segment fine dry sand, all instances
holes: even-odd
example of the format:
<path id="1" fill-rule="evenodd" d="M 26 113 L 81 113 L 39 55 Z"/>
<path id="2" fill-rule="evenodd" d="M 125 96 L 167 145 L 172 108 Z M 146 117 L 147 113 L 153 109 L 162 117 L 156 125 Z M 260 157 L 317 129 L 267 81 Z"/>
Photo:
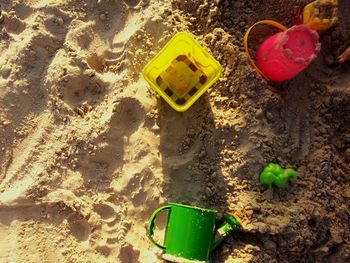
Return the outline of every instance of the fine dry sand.
<path id="1" fill-rule="evenodd" d="M 267 83 L 248 65 L 242 42 L 244 33 L 249 26 L 260 19 L 273 19 L 291 27 L 298 6 L 311 1 L 295 0 L 238 1 L 228 0 L 98 0 L 0 0 L 2 12 L 0 26 L 0 262 L 12 263 L 31 262 L 103 262 L 144 263 L 161 262 L 161 251 L 148 240 L 145 228 L 147 220 L 154 210 L 170 201 L 217 209 L 220 217 L 226 210 L 234 210 L 242 219 L 243 229 L 231 236 L 212 254 L 215 262 L 350 262 L 350 95 L 350 65 L 337 65 L 336 58 L 349 44 L 349 35 L 339 25 L 322 34 L 322 52 L 307 70 L 292 80 L 279 85 Z M 206 47 L 225 69 L 219 81 L 185 113 L 175 112 L 151 89 L 141 75 L 142 68 L 175 33 L 181 31 L 191 32 L 202 45 Z M 269 160 L 297 169 L 299 177 L 295 185 L 269 190 L 259 184 L 257 175 Z"/>

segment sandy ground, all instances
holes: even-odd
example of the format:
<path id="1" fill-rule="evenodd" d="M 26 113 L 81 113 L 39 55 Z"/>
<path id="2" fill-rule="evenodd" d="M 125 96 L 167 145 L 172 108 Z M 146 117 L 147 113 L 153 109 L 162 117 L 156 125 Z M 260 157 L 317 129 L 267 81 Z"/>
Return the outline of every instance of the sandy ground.
<path id="1" fill-rule="evenodd" d="M 292 80 L 280 85 L 268 84 L 249 66 L 243 49 L 242 38 L 247 27 L 260 19 L 274 19 L 291 27 L 298 2 L 301 6 L 309 1 L 284 1 L 174 0 L 123 0 L 80 1 L 74 0 L 0 0 L 2 11 L 0 27 L 0 262 L 103 262 L 144 263 L 161 262 L 161 251 L 152 245 L 146 235 L 145 225 L 151 213 L 158 207 L 171 201 L 217 209 L 220 213 L 233 209 L 243 220 L 243 230 L 228 238 L 213 255 L 214 262 L 350 262 L 350 147 L 350 63 L 340 66 L 334 60 L 349 43 L 349 34 L 337 26 L 322 35 L 322 54 L 307 70 Z M 208 92 L 185 113 L 176 113 L 150 88 L 141 75 L 142 68 L 177 31 L 189 31 L 219 60 L 224 69 L 222 77 Z M 259 185 L 258 173 L 269 160 L 298 169 L 299 178 L 296 184 L 279 190 L 269 190 Z"/>

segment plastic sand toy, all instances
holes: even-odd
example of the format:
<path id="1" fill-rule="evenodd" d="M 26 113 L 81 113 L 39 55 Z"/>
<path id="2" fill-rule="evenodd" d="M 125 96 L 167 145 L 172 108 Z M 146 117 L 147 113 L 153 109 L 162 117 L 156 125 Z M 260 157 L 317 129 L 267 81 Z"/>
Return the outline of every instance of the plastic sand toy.
<path id="1" fill-rule="evenodd" d="M 337 6 L 339 1 L 335 0 L 319 0 L 311 3 L 304 7 L 302 17 L 302 22 L 309 27 L 314 30 L 326 30 L 333 26 L 337 22 L 338 10 Z"/>
<path id="2" fill-rule="evenodd" d="M 236 215 L 231 213 L 226 213 L 222 223 L 219 227 L 216 221 L 217 211 L 190 206 L 176 203 L 169 203 L 168 205 L 157 209 L 152 215 L 149 220 L 148 229 L 148 236 L 152 242 L 154 244 L 163 250 L 162 258 L 170 262 L 185 263 L 204 263 L 211 262 L 209 258 L 211 252 L 233 232 L 239 230 L 242 225 Z M 159 213 L 164 210 L 168 211 L 164 242 L 163 246 L 156 242 L 153 237 L 154 233 L 155 221 Z"/>
<path id="3" fill-rule="evenodd" d="M 310 28 L 304 25 L 297 25 L 283 32 L 278 33 L 267 38 L 259 47 L 257 51 L 257 66 L 262 73 L 269 79 L 273 81 L 280 82 L 288 80 L 294 77 L 307 67 L 317 56 L 320 51 L 321 44 L 319 42 L 319 37 L 316 31 L 311 30 Z"/>
<path id="4" fill-rule="evenodd" d="M 271 35 L 271 27 L 275 31 L 282 32 L 287 30 L 288 28 L 277 22 L 272 20 L 261 20 L 256 23 L 249 28 L 246 32 L 244 36 L 244 46 L 247 56 L 249 64 L 263 77 L 268 80 L 268 77 L 264 75 L 264 73 L 257 67 L 256 62 L 256 50 L 251 42 L 254 42 L 253 37 L 254 35 L 258 35 L 259 39 L 259 43 L 261 40 L 267 39 L 266 38 Z"/>
<path id="5" fill-rule="evenodd" d="M 260 175 L 259 179 L 261 184 L 266 185 L 270 188 L 273 186 L 280 188 L 286 185 L 288 182 L 293 183 L 296 181 L 297 177 L 297 173 L 294 169 L 288 168 L 287 169 L 283 169 L 280 165 L 272 163 L 269 163 L 263 170 Z"/>
<path id="6" fill-rule="evenodd" d="M 151 86 L 157 91 L 160 96 L 164 98 L 174 110 L 181 112 L 185 111 L 221 76 L 222 68 L 218 62 L 203 48 L 199 44 L 189 33 L 181 32 L 175 35 L 167 44 L 146 66 L 143 71 L 144 77 Z"/>

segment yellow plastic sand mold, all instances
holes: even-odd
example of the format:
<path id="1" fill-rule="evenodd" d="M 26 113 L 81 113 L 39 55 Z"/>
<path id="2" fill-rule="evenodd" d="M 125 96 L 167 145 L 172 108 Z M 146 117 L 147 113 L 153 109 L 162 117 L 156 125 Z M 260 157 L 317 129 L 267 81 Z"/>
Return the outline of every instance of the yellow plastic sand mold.
<path id="1" fill-rule="evenodd" d="M 175 35 L 166 45 L 145 67 L 143 71 L 143 75 L 146 80 L 169 105 L 177 111 L 182 112 L 187 110 L 209 87 L 213 85 L 220 76 L 222 71 L 221 65 L 188 33 L 184 32 L 180 32 Z"/>
<path id="2" fill-rule="evenodd" d="M 326 30 L 333 26 L 337 22 L 338 10 L 337 5 L 338 7 L 338 0 L 318 0 L 311 3 L 304 7 L 303 12 L 303 24 L 304 24 L 315 30 Z"/>

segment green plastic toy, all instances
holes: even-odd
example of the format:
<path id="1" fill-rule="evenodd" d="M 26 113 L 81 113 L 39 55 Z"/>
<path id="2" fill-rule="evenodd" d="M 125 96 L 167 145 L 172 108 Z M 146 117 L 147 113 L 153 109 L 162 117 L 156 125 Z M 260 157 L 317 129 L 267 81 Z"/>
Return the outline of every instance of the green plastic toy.
<path id="1" fill-rule="evenodd" d="M 183 263 L 212 263 L 211 259 L 209 259 L 211 252 L 219 246 L 231 233 L 240 229 L 241 224 L 237 216 L 232 213 L 226 213 L 222 224 L 218 227 L 216 221 L 217 211 L 209 209 L 205 209 L 176 203 L 169 203 L 168 205 L 157 209 L 152 215 L 149 221 L 148 228 L 148 236 L 154 244 L 163 250 L 162 258 L 170 262 Z M 167 222 L 163 244 L 157 243 L 153 237 L 154 233 L 155 223 L 156 218 L 159 213 L 164 210 L 168 210 Z"/>
<path id="2" fill-rule="evenodd" d="M 266 185 L 270 188 L 273 186 L 280 188 L 286 185 L 288 182 L 293 183 L 296 181 L 297 177 L 297 173 L 294 169 L 290 168 L 284 169 L 279 165 L 274 163 L 269 163 L 263 170 L 260 175 L 260 183 L 264 185 Z"/>

